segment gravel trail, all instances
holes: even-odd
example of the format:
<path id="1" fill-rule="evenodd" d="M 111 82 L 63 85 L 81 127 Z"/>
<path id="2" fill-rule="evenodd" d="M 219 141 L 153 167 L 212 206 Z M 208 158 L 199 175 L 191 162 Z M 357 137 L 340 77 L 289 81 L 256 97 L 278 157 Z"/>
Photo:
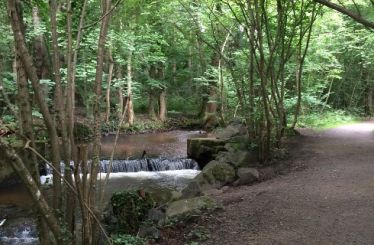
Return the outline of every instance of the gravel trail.
<path id="1" fill-rule="evenodd" d="M 288 161 L 292 162 L 292 170 L 285 174 L 252 186 L 245 186 L 234 188 L 216 196 L 224 205 L 224 210 L 217 213 L 203 224 L 210 233 L 210 237 L 204 244 L 226 245 L 265 244 L 374 244 L 374 121 L 369 121 L 352 125 L 340 127 L 320 132 L 309 130 L 300 130 L 302 136 L 295 138 L 291 145 L 290 152 L 292 156 Z"/>

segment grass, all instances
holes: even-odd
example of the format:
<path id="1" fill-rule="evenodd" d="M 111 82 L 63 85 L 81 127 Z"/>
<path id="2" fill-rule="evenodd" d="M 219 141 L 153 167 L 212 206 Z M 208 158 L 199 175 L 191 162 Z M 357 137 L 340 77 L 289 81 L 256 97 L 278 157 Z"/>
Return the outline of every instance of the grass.
<path id="1" fill-rule="evenodd" d="M 319 113 L 318 112 L 314 112 L 309 114 L 301 115 L 299 118 L 298 127 L 306 128 L 323 129 L 333 128 L 338 126 L 356 123 L 360 121 L 360 117 L 353 115 L 341 110 L 336 110 L 338 111 L 327 111 Z"/>

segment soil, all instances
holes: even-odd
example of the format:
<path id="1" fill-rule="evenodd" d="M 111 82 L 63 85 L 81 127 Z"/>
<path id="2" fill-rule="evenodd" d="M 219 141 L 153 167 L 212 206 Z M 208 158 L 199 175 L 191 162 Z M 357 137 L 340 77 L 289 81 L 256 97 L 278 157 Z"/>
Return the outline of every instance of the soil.
<path id="1" fill-rule="evenodd" d="M 271 179 L 251 186 L 229 187 L 213 195 L 223 206 L 222 210 L 193 219 L 189 223 L 174 230 L 164 230 L 164 238 L 159 244 L 197 244 L 216 245 L 272 244 L 374 244 L 374 121 L 361 123 L 323 131 L 317 131 L 300 129 L 301 135 L 293 138 L 289 143 L 291 157 L 282 164 L 288 167 L 279 175 Z M 190 243 L 193 239 L 199 243 Z M 196 236 L 191 240 L 191 234 Z"/>

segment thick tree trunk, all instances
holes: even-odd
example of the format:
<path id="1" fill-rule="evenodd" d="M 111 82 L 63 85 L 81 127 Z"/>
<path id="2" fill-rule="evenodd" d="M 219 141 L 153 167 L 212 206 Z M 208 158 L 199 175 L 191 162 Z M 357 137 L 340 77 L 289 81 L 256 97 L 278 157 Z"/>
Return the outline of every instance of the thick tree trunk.
<path id="1" fill-rule="evenodd" d="M 167 108 L 166 105 L 166 90 L 162 90 L 160 94 L 159 95 L 159 117 L 160 121 L 164 122 L 166 119 Z"/>

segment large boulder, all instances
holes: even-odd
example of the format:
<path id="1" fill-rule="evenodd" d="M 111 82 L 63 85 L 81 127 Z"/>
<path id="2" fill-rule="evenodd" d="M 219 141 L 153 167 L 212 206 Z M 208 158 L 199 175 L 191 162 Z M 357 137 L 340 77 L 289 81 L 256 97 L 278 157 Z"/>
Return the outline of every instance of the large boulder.
<path id="1" fill-rule="evenodd" d="M 182 191 L 182 198 L 184 198 L 185 199 L 199 196 L 203 194 L 203 191 L 201 187 L 201 184 L 205 183 L 203 176 L 201 176 L 198 178 L 195 177 Z"/>
<path id="2" fill-rule="evenodd" d="M 144 191 L 148 193 L 152 199 L 156 204 L 160 205 L 173 201 L 178 200 L 182 195 L 182 193 L 172 188 L 157 186 L 146 186 L 148 187 L 144 187 Z"/>
<path id="3" fill-rule="evenodd" d="M 215 159 L 220 162 L 224 162 L 228 163 L 233 166 L 237 169 L 238 168 L 256 166 L 258 165 L 257 159 L 255 153 L 245 150 L 240 150 L 236 151 L 220 152 Z"/>
<path id="4" fill-rule="evenodd" d="M 189 158 L 193 159 L 199 163 L 200 170 L 201 169 L 203 169 L 207 163 L 214 159 L 216 154 L 224 149 L 225 142 L 219 139 L 213 138 L 192 138 L 187 140 L 187 154 Z"/>
<path id="5" fill-rule="evenodd" d="M 206 196 L 199 196 L 201 197 L 196 197 L 188 199 L 184 199 L 180 200 L 170 203 L 167 209 L 166 210 L 166 215 L 168 218 L 172 218 L 177 216 L 184 215 L 192 214 L 198 212 L 203 209 L 212 209 L 216 207 L 216 204 L 214 200 Z"/>
<path id="6" fill-rule="evenodd" d="M 240 136 L 247 135 L 248 133 L 247 128 L 240 118 L 234 118 L 229 124 L 227 127 L 220 129 L 219 129 L 214 133 L 217 139 L 221 139 L 226 140 L 236 136 Z"/>
<path id="7" fill-rule="evenodd" d="M 236 181 L 235 181 L 234 185 L 248 185 L 253 183 L 259 180 L 260 175 L 257 169 L 253 168 L 239 168 L 237 171 L 238 180 Z"/>
<path id="8" fill-rule="evenodd" d="M 242 135 L 240 136 L 236 136 L 226 140 L 225 141 L 224 149 L 227 151 L 231 151 L 246 150 L 248 149 L 250 145 L 250 141 L 248 136 L 246 135 Z"/>
<path id="9" fill-rule="evenodd" d="M 219 188 L 234 181 L 236 177 L 235 170 L 230 164 L 213 160 L 213 161 L 209 162 L 199 175 L 196 176 L 194 180 L 198 183 L 201 189 L 204 190 L 212 188 Z"/>

